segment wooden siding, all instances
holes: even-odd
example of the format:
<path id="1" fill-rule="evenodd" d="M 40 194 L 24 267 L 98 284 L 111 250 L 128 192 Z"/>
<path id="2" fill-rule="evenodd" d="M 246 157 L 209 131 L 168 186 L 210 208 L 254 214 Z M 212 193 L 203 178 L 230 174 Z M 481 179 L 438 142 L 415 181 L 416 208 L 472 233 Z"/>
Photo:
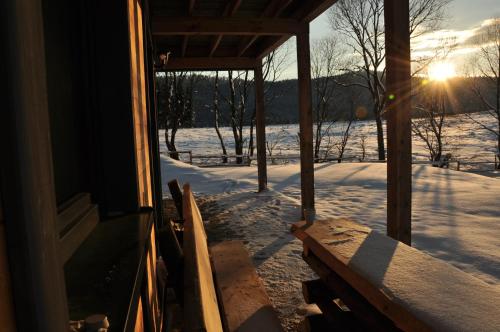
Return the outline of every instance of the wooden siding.
<path id="1" fill-rule="evenodd" d="M 145 78 L 143 26 L 141 6 L 137 0 L 128 0 L 129 25 L 130 41 L 130 73 L 132 100 L 132 108 L 134 123 L 134 131 L 136 160 L 139 202 L 140 206 L 152 206 L 152 195 L 149 150 L 147 105 L 146 100 L 147 95 Z"/>

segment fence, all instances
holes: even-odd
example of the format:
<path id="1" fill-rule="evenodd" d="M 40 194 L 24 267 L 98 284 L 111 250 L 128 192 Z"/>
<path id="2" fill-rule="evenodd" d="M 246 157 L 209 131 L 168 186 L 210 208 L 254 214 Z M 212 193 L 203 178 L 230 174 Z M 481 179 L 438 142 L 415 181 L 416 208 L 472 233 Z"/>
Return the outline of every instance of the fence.
<path id="1" fill-rule="evenodd" d="M 188 163 L 193 164 L 194 160 L 198 160 L 197 165 L 204 167 L 210 167 L 249 166 L 258 158 L 247 155 L 193 155 L 192 150 L 181 150 L 177 151 L 165 151 L 169 156 L 180 155 L 184 154 L 188 155 Z M 433 162 L 426 160 L 413 160 L 412 164 L 432 165 L 438 167 L 444 167 L 448 168 L 454 164 L 457 171 L 464 170 L 476 172 L 487 172 L 500 169 L 500 156 L 495 154 L 494 160 L 488 161 L 476 161 L 452 158 L 438 162 Z M 339 162 L 383 163 L 387 162 L 374 159 L 363 159 L 358 156 L 346 156 L 342 158 L 329 157 L 331 158 L 318 158 L 314 162 Z M 277 161 L 283 161 L 287 162 L 300 159 L 300 155 L 291 155 L 267 155 L 266 160 L 270 161 L 274 164 Z M 482 165 L 490 165 L 494 166 L 492 168 L 488 167 L 479 167 Z"/>

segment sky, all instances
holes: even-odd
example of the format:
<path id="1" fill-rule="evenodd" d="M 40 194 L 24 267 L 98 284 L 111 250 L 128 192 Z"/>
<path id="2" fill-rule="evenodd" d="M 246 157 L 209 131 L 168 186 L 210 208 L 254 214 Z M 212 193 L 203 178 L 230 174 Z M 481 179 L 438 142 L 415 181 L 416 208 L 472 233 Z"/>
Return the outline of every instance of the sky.
<path id="1" fill-rule="evenodd" d="M 442 26 L 441 30 L 421 36 L 416 40 L 412 46 L 412 55 L 416 56 L 434 53 L 437 46 L 442 44 L 441 39 L 450 37 L 454 39 L 457 44 L 445 60 L 452 63 L 458 76 L 466 71 L 467 64 L 475 51 L 474 47 L 471 47 L 470 38 L 477 34 L 486 23 L 494 17 L 500 17 L 500 0 L 453 0 L 448 6 L 446 13 L 448 17 Z M 324 13 L 312 22 L 310 28 L 310 33 L 311 41 L 325 37 L 332 33 L 328 21 L 327 13 Z M 282 75 L 282 79 L 295 78 L 297 74 L 295 56 L 295 52 L 288 52 L 291 54 L 290 65 Z M 289 46 L 291 51 L 295 49 L 295 41 L 291 40 Z"/>

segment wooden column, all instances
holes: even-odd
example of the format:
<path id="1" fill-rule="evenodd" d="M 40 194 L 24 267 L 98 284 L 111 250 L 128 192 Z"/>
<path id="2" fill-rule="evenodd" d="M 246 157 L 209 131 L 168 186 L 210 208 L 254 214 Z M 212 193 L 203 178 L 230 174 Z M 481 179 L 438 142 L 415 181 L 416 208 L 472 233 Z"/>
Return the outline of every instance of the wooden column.
<path id="1" fill-rule="evenodd" d="M 387 172 L 387 234 L 395 239 L 405 243 L 411 245 L 411 151 L 411 106 L 410 102 L 411 86 L 410 40 L 409 25 L 409 0 L 385 0 L 385 22 L 386 56 L 387 140 L 388 153 Z"/>
<path id="2" fill-rule="evenodd" d="M 310 54 L 309 31 L 298 34 L 296 37 L 297 43 L 298 88 L 299 106 L 300 138 L 301 190 L 302 213 L 303 217 L 305 211 L 314 212 L 314 171 L 313 148 L 313 123 L 312 108 L 311 85 Z"/>
<path id="3" fill-rule="evenodd" d="M 257 153 L 258 169 L 258 191 L 260 192 L 267 189 L 267 173 L 266 150 L 265 116 L 264 95 L 264 83 L 262 69 L 262 61 L 259 60 L 254 70 L 255 88 L 256 126 Z"/>
<path id="4" fill-rule="evenodd" d="M 0 180 L 7 249 L 12 283 L 17 327 L 18 331 L 68 331 L 68 312 L 63 267 L 60 260 L 59 243 L 59 236 L 56 225 L 56 207 L 49 122 L 42 4 L 40 0 L 18 0 L 14 1 L 0 1 L 0 31 L 2 67 L 0 71 L 5 82 L 2 97 L 2 119 L 0 123 L 0 146 L 3 156 L 0 165 Z"/>

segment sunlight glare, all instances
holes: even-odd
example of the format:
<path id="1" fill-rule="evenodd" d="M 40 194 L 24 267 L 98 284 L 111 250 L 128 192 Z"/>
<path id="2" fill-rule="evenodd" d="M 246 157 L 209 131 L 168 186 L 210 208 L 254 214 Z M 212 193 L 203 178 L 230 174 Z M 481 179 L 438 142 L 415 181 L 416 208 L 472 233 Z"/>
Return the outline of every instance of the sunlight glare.
<path id="1" fill-rule="evenodd" d="M 440 81 L 445 81 L 450 78 L 456 76 L 456 74 L 455 69 L 453 64 L 449 62 L 441 62 L 437 63 L 434 63 L 430 65 L 428 72 L 429 77 L 431 80 Z"/>

